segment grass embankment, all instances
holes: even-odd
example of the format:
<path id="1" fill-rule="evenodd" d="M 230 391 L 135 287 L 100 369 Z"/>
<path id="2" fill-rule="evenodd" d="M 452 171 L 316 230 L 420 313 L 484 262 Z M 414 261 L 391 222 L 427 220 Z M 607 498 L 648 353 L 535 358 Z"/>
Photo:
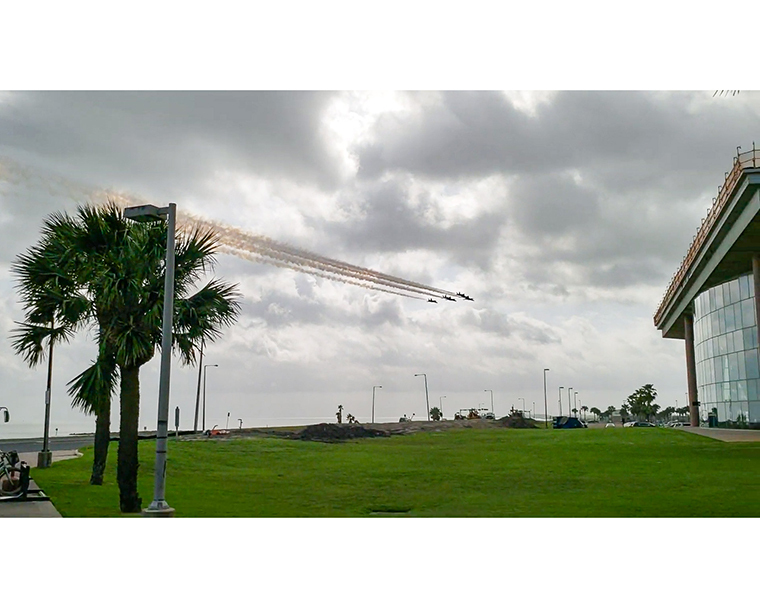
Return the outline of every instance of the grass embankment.
<path id="1" fill-rule="evenodd" d="M 482 517 L 714 517 L 760 517 L 760 443 L 724 443 L 675 429 L 623 429 L 552 430 L 464 429 L 331 444 L 267 438 L 170 442 L 166 499 L 179 516 L 204 517 L 319 517 L 362 516 L 378 513 L 433 517 L 477 516 Z M 64 517 L 119 516 L 116 477 L 116 444 L 111 444 L 105 485 L 98 487 L 88 485 L 93 449 L 87 449 L 83 458 L 55 463 L 50 469 L 32 471 L 36 481 L 48 494 Z M 141 441 L 139 486 L 144 508 L 151 502 L 153 487 L 154 441 Z"/>

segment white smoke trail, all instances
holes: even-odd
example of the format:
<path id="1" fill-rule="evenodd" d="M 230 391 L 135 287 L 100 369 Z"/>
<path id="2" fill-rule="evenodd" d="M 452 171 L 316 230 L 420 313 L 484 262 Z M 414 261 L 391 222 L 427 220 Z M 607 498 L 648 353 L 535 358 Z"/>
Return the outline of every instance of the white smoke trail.
<path id="1" fill-rule="evenodd" d="M 84 186 L 58 176 L 44 176 L 33 170 L 16 162 L 8 157 L 0 156 L 0 181 L 4 181 L 17 186 L 21 185 L 41 189 L 54 196 L 65 196 L 71 200 L 80 202 L 84 199 L 94 199 L 105 196 L 105 191 Z"/>
<path id="2" fill-rule="evenodd" d="M 307 257 L 303 254 L 297 255 L 291 254 L 287 246 L 283 246 L 284 252 L 279 246 L 280 244 L 265 237 L 256 237 L 252 235 L 246 235 L 246 238 L 240 238 L 239 230 L 195 219 L 193 224 L 214 230 L 218 234 L 220 242 L 231 248 L 233 252 L 238 251 L 244 251 L 254 253 L 263 258 L 270 258 L 296 270 L 304 267 L 317 269 L 322 271 L 356 279 L 360 281 L 373 283 L 428 296 L 437 296 L 437 292 L 409 287 L 404 283 L 375 277 L 366 273 L 352 270 L 347 270 L 334 264 L 326 264 Z"/>
<path id="3" fill-rule="evenodd" d="M 335 269 L 334 271 L 387 284 L 403 285 L 426 295 L 435 295 L 444 294 L 452 296 L 457 294 L 436 288 L 347 263 L 275 241 L 271 238 L 251 234 L 234 227 L 215 222 L 213 222 L 212 227 L 223 230 L 226 238 L 232 242 L 239 243 L 239 248 L 253 248 L 257 250 L 265 249 L 276 252 L 281 255 L 285 255 L 294 260 L 302 260 L 319 264 L 320 267 Z M 187 213 L 186 217 L 193 217 L 196 221 L 208 223 Z"/>
<path id="4" fill-rule="evenodd" d="M 294 270 L 303 273 L 347 284 L 359 286 L 368 289 L 375 290 L 395 295 L 424 301 L 425 299 L 418 296 L 403 292 L 390 290 L 374 284 L 357 281 L 346 278 L 315 269 L 299 267 L 295 267 L 287 263 L 274 259 L 267 259 L 257 254 L 245 251 L 235 250 L 226 245 L 221 245 L 219 249 L 220 252 L 251 261 L 263 263 L 282 268 Z"/>
<path id="5" fill-rule="evenodd" d="M 422 300 L 426 298 L 457 295 L 452 292 L 372 270 L 330 258 L 221 223 L 195 216 L 179 209 L 178 216 L 179 229 L 195 226 L 211 230 L 216 234 L 220 244 L 220 252 L 251 261 L 259 262 L 331 280 L 406 297 Z M 5 157 L 0 157 L 0 180 L 14 184 L 41 188 L 53 195 L 61 195 L 78 202 L 89 199 L 95 204 L 104 205 L 110 200 L 122 208 L 133 205 L 152 204 L 151 202 L 136 196 L 109 190 L 89 188 L 58 176 L 44 176 Z"/>
<path id="6" fill-rule="evenodd" d="M 399 295 L 403 292 L 409 297 L 421 298 L 407 294 L 419 294 L 429 297 L 453 296 L 457 295 L 452 292 L 346 263 L 276 241 L 268 237 L 252 234 L 241 229 L 178 210 L 177 224 L 181 228 L 193 226 L 211 230 L 215 233 L 227 253 L 249 260 L 251 255 L 258 261 L 280 267 L 289 268 L 297 271 L 368 288 L 370 284 L 392 288 L 398 291 L 378 290 Z M 134 196 L 108 191 L 106 197 L 121 207 L 151 203 Z"/>

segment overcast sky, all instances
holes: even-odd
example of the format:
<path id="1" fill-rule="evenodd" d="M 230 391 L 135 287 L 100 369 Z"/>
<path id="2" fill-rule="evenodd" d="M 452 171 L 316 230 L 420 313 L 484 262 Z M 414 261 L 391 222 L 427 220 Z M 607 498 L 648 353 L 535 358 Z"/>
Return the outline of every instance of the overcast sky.
<path id="1" fill-rule="evenodd" d="M 547 367 L 549 413 L 557 413 L 558 387 L 572 387 L 586 407 L 617 406 L 640 385 L 654 383 L 662 405 L 685 405 L 686 380 L 683 342 L 662 339 L 652 323 L 652 315 L 739 146 L 748 150 L 760 131 L 760 97 L 746 90 L 737 96 L 715 96 L 710 92 L 196 92 L 16 92 L 0 94 L 0 384 L 13 394 L 12 417 L 17 424 L 42 421 L 45 369 L 30 370 L 11 350 L 7 335 L 22 316 L 9 268 L 13 258 L 37 240 L 42 220 L 49 214 L 99 197 L 98 190 L 112 189 L 167 204 L 344 261 L 473 296 L 474 301 L 424 303 L 220 254 L 214 274 L 240 285 L 243 312 L 238 323 L 208 350 L 208 401 L 208 425 L 244 419 L 246 426 L 293 418 L 333 420 L 338 403 L 362 420 L 368 420 L 373 385 L 379 385 L 375 415 L 382 420 L 425 411 L 424 383 L 414 373 L 428 374 L 431 406 L 443 401 L 445 415 L 465 407 L 489 405 L 493 389 L 497 415 L 505 415 L 511 405 L 543 406 L 542 370 Z M 64 386 L 96 356 L 91 336 L 86 335 L 55 353 L 53 425 L 95 424 L 70 409 Z M 181 406 L 185 427 L 195 403 L 196 370 L 173 364 L 171 404 Z M 142 371 L 142 426 L 155 426 L 158 356 Z"/>
<path id="2" fill-rule="evenodd" d="M 106 6 L 75 2 L 4 5 L 0 91 L 0 382 L 13 422 L 0 426 L 0 437 L 42 433 L 45 369 L 29 370 L 9 348 L 8 333 L 22 316 L 8 268 L 14 257 L 36 241 L 43 218 L 113 189 L 141 196 L 354 264 L 472 295 L 474 302 L 428 304 L 220 255 L 215 274 L 241 284 L 243 316 L 209 352 L 208 426 L 243 417 L 246 425 L 294 418 L 331 420 L 339 402 L 362 421 L 369 416 L 372 386 L 378 383 L 377 417 L 424 412 L 424 385 L 414 373 L 428 373 L 432 406 L 444 395 L 444 412 L 487 402 L 493 389 L 497 416 L 522 403 L 543 402 L 542 369 L 548 366 L 549 412 L 556 413 L 557 385 L 573 386 L 587 406 L 617 405 L 643 383 L 654 382 L 664 405 L 682 401 L 686 387 L 683 343 L 660 338 L 651 318 L 736 150 L 757 140 L 759 100 L 747 61 L 750 46 L 726 22 L 723 6 L 644 1 L 633 9 L 595 0 L 567 3 L 441 3 L 389 0 L 380 5 L 339 2 L 214 3 L 213 7 L 141 0 Z M 392 593 L 448 605 L 460 598 L 450 586 L 425 585 L 432 567 L 454 577 L 472 569 L 472 555 L 519 577 L 508 593 L 520 598 L 542 583 L 548 547 L 555 562 L 586 566 L 633 563 L 639 557 L 675 572 L 685 563 L 707 563 L 716 577 L 734 577 L 743 560 L 716 560 L 710 554 L 749 532 L 708 539 L 676 533 L 692 523 L 647 520 L 644 534 L 629 534 L 629 522 L 563 526 L 562 534 L 491 520 L 467 522 L 468 535 L 441 533 L 447 522 L 351 522 L 367 538 L 391 538 L 391 543 L 341 543 L 333 521 L 245 521 L 194 521 L 167 546 L 170 579 L 140 577 L 142 591 L 204 593 L 186 573 L 197 573 L 197 538 L 213 537 L 216 557 L 203 563 L 208 580 L 228 581 L 226 593 L 256 570 L 269 582 L 256 593 L 274 593 L 297 580 L 302 588 L 355 590 L 367 602 L 366 580 L 393 581 Z M 64 385 L 96 356 L 90 335 L 55 352 L 52 427 L 91 431 L 95 422 L 70 408 Z M 174 362 L 171 399 L 187 427 L 195 400 L 196 370 Z M 184 89 L 318 90 L 310 93 L 5 93 L 1 90 Z M 155 426 L 158 377 L 158 357 L 143 369 L 141 426 Z M 599 577 L 583 587 L 588 604 L 606 605 L 631 576 Z M 650 577 L 645 584 L 625 587 L 631 602 L 657 592 L 690 593 L 666 577 Z M 50 540 L 49 532 L 35 523 L 14 546 L 21 557 Z M 80 520 L 65 527 L 75 532 L 56 546 L 79 546 L 92 530 Z M 436 93 L 443 90 L 570 89 L 576 92 L 518 93 Z M 705 89 L 701 93 L 577 92 L 583 89 Z M 46 576 L 65 590 L 71 578 L 60 560 Z M 135 539 L 131 558 L 144 554 L 144 537 L 123 532 L 120 547 Z M 240 539 L 251 529 L 256 535 L 245 560 L 238 559 Z M 326 90 L 423 90 L 418 93 L 332 93 Z M 754 14 L 755 4 L 732 3 L 731 15 Z M 479 585 L 467 597 L 500 592 L 500 586 Z M 729 87 L 743 89 L 738 96 L 712 97 L 713 91 Z M 332 539 L 304 552 L 304 537 Z M 109 581 L 118 569 L 110 559 L 100 578 Z M 541 594 L 565 593 L 543 585 Z"/>

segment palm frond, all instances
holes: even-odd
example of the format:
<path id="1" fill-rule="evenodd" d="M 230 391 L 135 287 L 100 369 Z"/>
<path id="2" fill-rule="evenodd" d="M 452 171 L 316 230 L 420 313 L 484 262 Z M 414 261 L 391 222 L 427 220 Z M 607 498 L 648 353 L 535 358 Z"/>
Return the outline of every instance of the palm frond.
<path id="1" fill-rule="evenodd" d="M 227 283 L 217 279 L 213 279 L 190 298 L 176 300 L 174 314 L 174 348 L 181 356 L 183 363 L 194 364 L 197 348 L 202 341 L 212 342 L 221 335 L 219 327 L 232 325 L 240 314 L 239 293 L 236 285 Z"/>
<path id="2" fill-rule="evenodd" d="M 72 328 L 67 326 L 52 327 L 48 325 L 16 322 L 19 327 L 11 330 L 11 346 L 17 354 L 21 355 L 30 367 L 34 367 L 46 358 L 47 352 L 46 346 L 52 341 L 54 345 L 60 342 L 69 342 L 74 335 Z"/>
<path id="3" fill-rule="evenodd" d="M 114 357 L 103 352 L 91 366 L 86 369 L 67 384 L 69 395 L 72 399 L 72 407 L 78 407 L 87 414 L 97 414 L 109 410 L 111 396 L 115 390 L 118 373 Z"/>

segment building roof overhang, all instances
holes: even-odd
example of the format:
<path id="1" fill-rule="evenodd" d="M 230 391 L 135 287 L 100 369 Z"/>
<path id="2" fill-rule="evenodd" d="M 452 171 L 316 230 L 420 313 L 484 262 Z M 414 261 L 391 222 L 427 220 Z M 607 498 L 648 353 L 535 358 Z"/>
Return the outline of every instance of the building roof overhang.
<path id="1" fill-rule="evenodd" d="M 752 271 L 752 256 L 760 253 L 760 168 L 742 166 L 741 161 L 734 166 L 734 180 L 729 176 L 722 192 L 699 230 L 683 263 L 673 280 L 655 315 L 655 324 L 665 338 L 685 339 L 684 317 L 693 313 L 693 300 L 701 292 Z M 752 164 L 756 164 L 753 151 Z"/>

